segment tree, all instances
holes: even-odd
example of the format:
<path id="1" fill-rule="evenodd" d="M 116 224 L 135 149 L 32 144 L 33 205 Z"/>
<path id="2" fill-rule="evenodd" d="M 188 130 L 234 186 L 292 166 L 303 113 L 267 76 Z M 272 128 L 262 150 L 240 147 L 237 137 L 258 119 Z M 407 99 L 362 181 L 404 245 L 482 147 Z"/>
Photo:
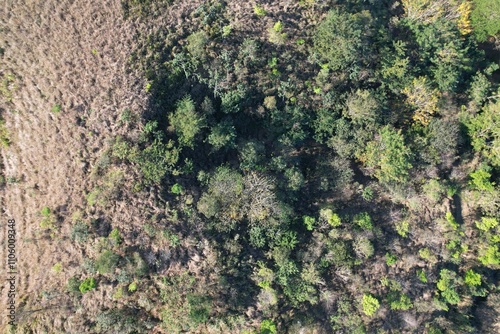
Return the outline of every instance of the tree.
<path id="1" fill-rule="evenodd" d="M 415 121 L 424 125 L 428 125 L 431 120 L 431 117 L 437 112 L 438 108 L 439 92 L 430 88 L 427 78 L 423 77 L 419 77 L 414 79 L 411 86 L 403 89 L 403 93 L 407 96 L 407 103 L 416 109 L 413 118 Z"/>
<path id="2" fill-rule="evenodd" d="M 379 309 L 380 305 L 378 299 L 369 294 L 365 294 L 364 296 L 363 294 L 362 304 L 363 312 L 368 316 L 372 316 Z"/>
<path id="3" fill-rule="evenodd" d="M 314 44 L 314 50 L 319 56 L 322 62 L 326 62 L 331 70 L 350 70 L 355 72 L 364 57 L 363 52 L 367 44 L 366 37 L 369 33 L 369 27 L 371 20 L 370 12 L 364 11 L 355 14 L 347 13 L 338 9 L 335 9 L 330 11 L 318 26 L 313 40 Z"/>
<path id="4" fill-rule="evenodd" d="M 486 41 L 489 36 L 493 36 L 497 34 L 500 30 L 500 0 L 475 0 L 473 8 L 471 15 L 471 22 L 474 29 L 474 33 L 478 41 Z"/>
<path id="5" fill-rule="evenodd" d="M 389 126 L 385 126 L 380 130 L 376 139 L 368 143 L 365 153 L 361 158 L 367 167 L 375 169 L 375 175 L 381 182 L 386 183 L 394 182 L 398 183 L 402 183 L 407 180 L 409 168 L 412 168 L 410 161 L 411 150 L 405 146 L 404 138 L 400 130 L 397 131 Z"/>
<path id="6" fill-rule="evenodd" d="M 500 166 L 500 98 L 495 101 L 491 102 L 484 106 L 482 112 L 468 118 L 465 122 L 474 150 L 481 153 L 494 166 Z"/>
<path id="7" fill-rule="evenodd" d="M 196 136 L 205 125 L 205 117 L 196 112 L 193 100 L 188 95 L 176 103 L 176 112 L 169 115 L 169 121 L 178 135 L 180 146 L 194 147 L 194 141 Z"/>
<path id="8" fill-rule="evenodd" d="M 230 120 L 225 120 L 215 125 L 211 130 L 211 132 L 208 137 L 208 142 L 213 146 L 216 151 L 224 147 L 229 148 L 233 148 L 235 145 L 236 132 L 235 128 Z"/>

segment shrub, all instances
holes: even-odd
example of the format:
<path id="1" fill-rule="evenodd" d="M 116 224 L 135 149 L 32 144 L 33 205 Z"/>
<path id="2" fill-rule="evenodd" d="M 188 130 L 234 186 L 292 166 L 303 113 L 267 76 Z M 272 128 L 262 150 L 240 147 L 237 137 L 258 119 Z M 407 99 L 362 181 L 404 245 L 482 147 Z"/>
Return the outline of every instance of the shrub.
<path id="1" fill-rule="evenodd" d="M 480 274 L 475 272 L 471 269 L 469 269 L 465 274 L 464 280 L 465 284 L 469 285 L 470 286 L 477 286 L 481 285 L 481 276 Z"/>
<path id="2" fill-rule="evenodd" d="M 394 265 L 397 261 L 397 256 L 389 253 L 386 253 L 385 255 L 386 263 L 389 267 L 390 266 Z"/>
<path id="3" fill-rule="evenodd" d="M 417 276 L 421 282 L 426 283 L 427 283 L 428 279 L 427 280 L 427 276 L 424 270 L 423 269 L 419 269 L 418 271 L 417 269 Z"/>
<path id="4" fill-rule="evenodd" d="M 487 231 L 498 226 L 498 220 L 494 218 L 490 217 L 482 217 L 481 221 L 476 221 L 475 223 L 477 228 L 484 231 Z"/>
<path id="5" fill-rule="evenodd" d="M 380 305 L 378 299 L 369 294 L 365 294 L 364 296 L 363 294 L 362 304 L 362 308 L 364 313 L 368 316 L 372 316 L 379 309 Z"/>
<path id="6" fill-rule="evenodd" d="M 68 291 L 74 294 L 79 294 L 81 293 L 79 288 L 81 283 L 76 277 L 72 277 L 68 280 L 67 285 L 67 287 Z"/>
<path id="7" fill-rule="evenodd" d="M 131 292 L 135 292 L 137 289 L 137 284 L 134 280 L 134 282 L 130 283 L 128 287 L 128 291 Z"/>
<path id="8" fill-rule="evenodd" d="M 313 217 L 307 216 L 303 216 L 303 221 L 308 231 L 312 231 L 316 222 L 315 218 Z"/>
<path id="9" fill-rule="evenodd" d="M 183 188 L 180 184 L 176 183 L 171 187 L 171 192 L 174 194 L 178 195 L 183 193 L 184 189 Z"/>
<path id="10" fill-rule="evenodd" d="M 109 237 L 110 240 L 111 238 L 112 243 L 116 245 L 119 245 L 122 241 L 122 237 L 121 239 L 120 233 L 118 229 L 119 228 L 115 228 L 110 232 Z"/>
<path id="11" fill-rule="evenodd" d="M 410 299 L 406 294 L 404 294 L 394 291 L 392 291 L 389 295 L 388 299 L 389 299 L 390 308 L 393 310 L 407 310 L 413 307 L 413 304 Z"/>
<path id="12" fill-rule="evenodd" d="M 328 222 L 329 225 L 333 227 L 337 227 L 341 225 L 341 219 L 339 215 L 335 213 L 330 209 L 321 209 L 320 212 L 320 218 L 325 221 Z"/>
<path id="13" fill-rule="evenodd" d="M 455 283 L 456 275 L 455 273 L 451 271 L 443 268 L 440 272 L 440 279 L 437 283 L 437 287 L 440 292 L 441 290 L 441 295 L 447 303 L 452 304 L 459 304 L 460 298 L 454 287 L 455 287 Z"/>
<path id="14" fill-rule="evenodd" d="M 273 26 L 273 27 L 268 29 L 269 36 L 269 40 L 271 43 L 278 44 L 282 44 L 286 41 L 287 37 L 287 34 L 282 32 L 283 30 L 283 25 L 281 21 L 277 21 Z"/>
<path id="15" fill-rule="evenodd" d="M 396 224 L 396 230 L 399 235 L 404 238 L 406 238 L 408 235 L 409 229 L 409 225 L 408 221 L 405 220 L 397 223 Z"/>
<path id="16" fill-rule="evenodd" d="M 89 235 L 89 229 L 88 225 L 80 221 L 75 223 L 71 229 L 70 239 L 82 243 L 86 241 Z"/>
<path id="17" fill-rule="evenodd" d="M 96 288 L 96 283 L 94 278 L 92 277 L 90 277 L 81 282 L 81 283 L 79 286 L 79 291 L 83 294 L 91 290 Z"/>
<path id="18" fill-rule="evenodd" d="M 61 105 L 57 104 L 56 104 L 52 107 L 51 112 L 55 113 L 59 113 L 60 112 L 62 108 Z"/>
<path id="19" fill-rule="evenodd" d="M 275 334 L 277 333 L 277 329 L 275 324 L 272 320 L 266 319 L 261 322 L 260 329 L 260 334 Z"/>
<path id="20" fill-rule="evenodd" d="M 357 255 L 363 258 L 367 258 L 371 257 L 374 253 L 374 248 L 372 244 L 368 238 L 360 236 L 359 238 L 358 236 L 354 243 L 354 249 Z"/>
<path id="21" fill-rule="evenodd" d="M 457 230 L 459 227 L 460 226 L 456 221 L 452 213 L 448 211 L 446 214 L 446 220 L 448 223 L 453 229 L 453 230 Z"/>
<path id="22" fill-rule="evenodd" d="M 116 254 L 108 250 L 105 250 L 99 257 L 95 263 L 97 271 L 102 274 L 111 273 L 114 271 L 117 265 L 120 258 L 119 255 Z"/>
<path id="23" fill-rule="evenodd" d="M 268 13 L 267 12 L 261 5 L 257 4 L 256 4 L 253 9 L 255 14 L 260 17 L 264 16 Z"/>
<path id="24" fill-rule="evenodd" d="M 356 214 L 353 219 L 354 223 L 355 223 L 361 228 L 365 230 L 369 230 L 373 229 L 373 224 L 372 220 L 370 216 L 367 212 L 361 212 L 363 213 Z"/>
<path id="25" fill-rule="evenodd" d="M 500 251 L 498 245 L 491 245 L 486 248 L 481 250 L 478 259 L 483 265 L 500 265 Z"/>

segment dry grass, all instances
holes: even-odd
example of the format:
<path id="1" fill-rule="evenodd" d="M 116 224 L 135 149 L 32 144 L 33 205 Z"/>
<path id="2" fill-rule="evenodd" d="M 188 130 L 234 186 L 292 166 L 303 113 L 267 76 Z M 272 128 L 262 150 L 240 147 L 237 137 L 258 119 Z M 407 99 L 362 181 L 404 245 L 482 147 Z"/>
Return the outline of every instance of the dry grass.
<path id="1" fill-rule="evenodd" d="M 85 209 L 85 195 L 95 184 L 90 176 L 93 168 L 105 149 L 107 139 L 127 132 L 127 128 L 118 126 L 118 120 L 122 111 L 127 108 L 139 115 L 143 113 L 147 100 L 141 75 L 129 71 L 127 61 L 134 44 L 133 37 L 137 27 L 132 23 L 123 21 L 120 1 L 38 1 L 6 0 L 0 8 L 0 46 L 6 50 L 0 61 L 0 72 L 14 74 L 17 88 L 12 91 L 12 102 L 3 99 L 1 107 L 12 145 L 2 149 L 3 173 L 7 178 L 16 178 L 19 182 L 8 182 L 0 194 L 5 217 L 14 218 L 17 222 L 20 278 L 18 284 L 19 300 L 25 306 L 18 309 L 21 322 L 32 322 L 37 317 L 36 333 L 46 329 L 76 333 L 81 320 L 78 312 L 84 312 L 94 303 L 107 303 L 106 291 L 99 290 L 83 300 L 84 308 L 74 313 L 70 300 L 62 293 L 67 282 L 82 261 L 83 249 L 68 238 L 72 212 Z M 143 217 L 138 213 L 140 204 L 124 211 L 126 198 L 121 198 L 106 215 L 113 221 L 139 225 Z M 42 218 L 39 211 L 45 206 L 51 208 L 57 218 L 55 231 L 50 232 L 42 230 L 39 224 Z M 61 274 L 50 270 L 57 262 L 63 263 Z M 98 216 L 103 213 L 97 210 L 86 212 L 90 216 Z M 2 311 L 0 327 L 4 327 L 6 319 Z"/>

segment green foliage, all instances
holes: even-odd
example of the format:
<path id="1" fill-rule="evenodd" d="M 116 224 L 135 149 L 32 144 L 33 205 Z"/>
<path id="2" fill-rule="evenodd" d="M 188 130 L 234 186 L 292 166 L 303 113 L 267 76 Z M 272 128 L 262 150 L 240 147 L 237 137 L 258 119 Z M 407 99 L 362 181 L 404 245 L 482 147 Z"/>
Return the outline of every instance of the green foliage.
<path id="1" fill-rule="evenodd" d="M 354 14 L 348 13 L 338 9 L 335 9 L 330 11 L 323 21 L 317 26 L 313 41 L 314 45 L 314 50 L 319 56 L 321 60 L 327 62 L 331 70 L 349 70 L 355 73 L 363 57 L 363 52 L 367 42 L 365 40 L 367 33 L 367 27 L 371 19 L 369 12 L 362 12 Z"/>
<path id="2" fill-rule="evenodd" d="M 488 170 L 490 170 L 484 166 L 483 167 L 474 172 L 473 171 L 470 175 L 471 179 L 471 184 L 478 190 L 489 192 L 493 192 L 495 183 L 490 181 L 491 175 Z"/>
<path id="3" fill-rule="evenodd" d="M 62 108 L 61 105 L 57 104 L 56 104 L 51 108 L 51 112 L 54 113 L 58 113 L 60 112 Z"/>
<path id="4" fill-rule="evenodd" d="M 408 236 L 409 228 L 409 222 L 405 220 L 401 221 L 396 223 L 396 230 L 399 235 L 404 238 L 405 238 Z"/>
<path id="5" fill-rule="evenodd" d="M 205 125 L 205 117 L 197 113 L 193 100 L 188 96 L 187 96 L 177 102 L 175 112 L 169 115 L 169 122 L 174 128 L 178 136 L 180 145 L 193 148 L 196 135 L 198 134 Z"/>
<path id="6" fill-rule="evenodd" d="M 187 49 L 188 51 L 194 58 L 199 59 L 203 59 L 205 56 L 205 47 L 209 40 L 207 34 L 203 31 L 199 31 L 193 33 L 187 37 L 187 43 L 188 41 Z"/>
<path id="7" fill-rule="evenodd" d="M 183 185 L 181 185 L 177 183 L 175 183 L 171 188 L 171 192 L 174 194 L 178 195 L 182 194 L 184 190 L 182 186 Z"/>
<path id="8" fill-rule="evenodd" d="M 3 147 L 8 147 L 10 143 L 9 135 L 6 124 L 4 119 L 0 118 L 0 146 Z"/>
<path id="9" fill-rule="evenodd" d="M 282 44 L 286 41 L 287 37 L 287 34 L 282 32 L 283 30 L 283 25 L 281 21 L 279 21 L 274 24 L 272 28 L 268 29 L 269 36 L 269 40 L 271 43 L 278 44 Z"/>
<path id="10" fill-rule="evenodd" d="M 480 250 L 479 254 L 478 259 L 482 264 L 488 266 L 492 265 L 495 266 L 500 265 L 500 253 L 499 246 L 497 245 L 492 245 Z"/>
<path id="11" fill-rule="evenodd" d="M 367 294 L 363 295 L 362 303 L 362 307 L 363 311 L 367 316 L 371 316 L 375 314 L 375 312 L 379 309 L 380 305 L 378 299 L 371 295 Z"/>
<path id="12" fill-rule="evenodd" d="M 261 321 L 260 330 L 260 334 L 277 334 L 277 328 L 275 324 L 272 320 L 268 319 Z"/>
<path id="13" fill-rule="evenodd" d="M 388 296 L 388 301 L 390 305 L 391 310 L 408 310 L 412 308 L 413 304 L 410 299 L 406 294 L 400 293 L 396 291 L 391 291 Z"/>
<path id="14" fill-rule="evenodd" d="M 212 127 L 210 134 L 208 136 L 208 141 L 214 148 L 214 150 L 218 150 L 224 147 L 227 148 L 231 148 L 235 147 L 236 131 L 235 127 L 230 120 L 227 119 Z"/>
<path id="15" fill-rule="evenodd" d="M 474 29 L 474 34 L 479 42 L 486 41 L 489 36 L 493 36 L 497 34 L 500 30 L 500 0 L 474 0 L 473 3 L 474 3 L 473 8 L 470 19 L 471 19 L 471 23 Z"/>
<path id="16" fill-rule="evenodd" d="M 460 226 L 455 219 L 452 213 L 448 211 L 447 213 L 446 211 L 446 220 L 450 227 L 452 227 L 453 230 L 457 230 Z"/>
<path id="17" fill-rule="evenodd" d="M 303 222 L 306 227 L 306 228 L 308 231 L 312 231 L 314 228 L 315 223 L 316 225 L 316 219 L 313 217 L 307 216 L 303 216 Z"/>
<path id="18" fill-rule="evenodd" d="M 424 270 L 422 269 L 418 269 L 417 272 L 417 276 L 421 282 L 426 283 L 428 282 L 427 276 Z"/>
<path id="19" fill-rule="evenodd" d="M 361 228 L 365 230 L 372 230 L 373 228 L 373 222 L 370 216 L 367 212 L 361 212 L 363 213 L 356 214 L 353 218 L 353 222 Z"/>
<path id="20" fill-rule="evenodd" d="M 394 265 L 397 261 L 397 256 L 389 253 L 386 253 L 385 257 L 387 266 L 390 266 Z"/>
<path id="21" fill-rule="evenodd" d="M 135 281 L 131 283 L 130 283 L 128 287 L 128 291 L 131 292 L 135 292 L 137 289 L 137 282 Z"/>
<path id="22" fill-rule="evenodd" d="M 168 172 L 173 172 L 176 164 L 179 158 L 179 149 L 175 148 L 173 140 L 165 143 L 158 139 L 155 140 L 130 160 L 138 164 L 147 184 L 156 184 L 160 183 Z"/>
<path id="23" fill-rule="evenodd" d="M 119 229 L 118 228 L 114 228 L 110 233 L 108 237 L 112 242 L 114 245 L 118 245 L 121 244 L 122 240 Z"/>
<path id="24" fill-rule="evenodd" d="M 470 269 L 465 273 L 464 282 L 469 286 L 477 286 L 481 285 L 481 276 L 480 274 L 475 272 L 471 269 Z"/>
<path id="25" fill-rule="evenodd" d="M 330 209 L 321 209 L 320 212 L 320 218 L 325 221 L 328 222 L 329 225 L 333 227 L 337 227 L 341 225 L 342 224 L 340 216 L 336 213 L 332 212 L 334 211 Z"/>
<path id="26" fill-rule="evenodd" d="M 264 16 L 268 13 L 267 12 L 260 4 L 256 4 L 253 9 L 255 14 L 260 17 Z"/>
<path id="27" fill-rule="evenodd" d="M 120 257 L 116 254 L 111 251 L 107 250 L 105 250 L 99 257 L 95 263 L 97 271 L 102 274 L 113 273 L 118 264 Z"/>
<path id="28" fill-rule="evenodd" d="M 92 277 L 88 278 L 87 277 L 84 281 L 83 280 L 79 286 L 79 291 L 83 294 L 91 290 L 96 288 L 96 283 L 94 278 Z"/>
<path id="29" fill-rule="evenodd" d="M 496 218 L 488 217 L 483 217 L 482 216 L 481 221 L 476 221 L 475 224 L 478 229 L 485 231 L 487 231 L 496 227 L 497 225 L 498 227 L 498 221 Z"/>
<path id="30" fill-rule="evenodd" d="M 440 272 L 440 278 L 437 283 L 437 287 L 440 292 L 441 290 L 441 295 L 447 303 L 455 305 L 461 300 L 458 294 L 455 289 L 456 281 L 456 273 L 446 269 L 442 269 Z"/>
<path id="31" fill-rule="evenodd" d="M 409 169 L 412 168 L 410 161 L 411 150 L 405 146 L 404 138 L 400 131 L 395 130 L 388 126 L 384 126 L 379 132 L 379 138 L 368 143 L 365 153 L 362 157 L 367 167 L 375 169 L 375 175 L 381 182 L 386 183 L 394 182 L 401 183 L 407 181 Z"/>
<path id="32" fill-rule="evenodd" d="M 55 224 L 56 222 L 56 218 L 54 214 L 52 212 L 49 207 L 45 206 L 40 212 L 43 217 L 41 222 L 40 223 L 40 227 L 44 229 L 47 229 L 52 230 L 56 228 Z"/>
<path id="33" fill-rule="evenodd" d="M 469 116 L 465 123 L 475 151 L 480 153 L 487 159 L 488 159 L 492 166 L 500 166 L 500 154 L 497 153 L 500 151 L 500 98 L 485 105 L 480 113 L 473 116 Z"/>

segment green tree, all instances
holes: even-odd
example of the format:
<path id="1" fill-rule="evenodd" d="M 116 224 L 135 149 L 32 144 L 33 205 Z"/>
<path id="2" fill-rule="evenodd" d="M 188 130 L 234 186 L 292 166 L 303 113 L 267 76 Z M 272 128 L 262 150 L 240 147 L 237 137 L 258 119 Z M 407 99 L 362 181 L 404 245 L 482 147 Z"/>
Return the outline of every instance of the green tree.
<path id="1" fill-rule="evenodd" d="M 368 316 L 372 316 L 379 309 L 380 305 L 378 299 L 371 295 L 367 294 L 365 294 L 364 296 L 363 294 L 362 304 L 363 312 Z"/>
<path id="2" fill-rule="evenodd" d="M 500 30 L 500 0 L 474 0 L 473 2 L 474 4 L 472 12 L 470 17 L 472 25 L 474 29 L 474 33 L 478 41 L 486 41 L 489 36 L 493 36 L 497 34 Z"/>
<path id="3" fill-rule="evenodd" d="M 216 151 L 224 147 L 229 148 L 233 148 L 235 145 L 236 131 L 234 126 L 230 120 L 224 120 L 216 125 L 212 128 L 210 133 L 208 136 L 208 142 L 213 146 Z"/>
<path id="4" fill-rule="evenodd" d="M 413 167 L 410 162 L 411 150 L 405 146 L 404 138 L 400 130 L 398 132 L 389 126 L 385 126 L 380 130 L 376 139 L 368 143 L 365 153 L 361 158 L 364 162 L 366 166 L 375 170 L 374 174 L 381 182 L 386 183 L 395 182 L 402 183 L 407 180 L 409 169 Z"/>
<path id="5" fill-rule="evenodd" d="M 367 44 L 366 37 L 369 33 L 369 27 L 371 19 L 369 12 L 365 11 L 354 14 L 344 12 L 338 9 L 335 9 L 330 11 L 316 29 L 313 41 L 314 43 L 314 50 L 319 56 L 322 62 L 326 62 L 331 70 L 350 70 L 355 72 L 364 56 L 363 51 Z"/>
<path id="6" fill-rule="evenodd" d="M 193 148 L 196 135 L 198 134 L 205 125 L 205 118 L 196 112 L 193 100 L 188 95 L 176 103 L 176 112 L 169 115 L 169 121 L 174 128 L 178 136 L 180 145 Z"/>
<path id="7" fill-rule="evenodd" d="M 495 101 L 491 102 L 484 106 L 482 112 L 468 118 L 465 122 L 474 150 L 481 153 L 484 157 L 488 159 L 493 166 L 500 166 L 500 98 Z"/>

